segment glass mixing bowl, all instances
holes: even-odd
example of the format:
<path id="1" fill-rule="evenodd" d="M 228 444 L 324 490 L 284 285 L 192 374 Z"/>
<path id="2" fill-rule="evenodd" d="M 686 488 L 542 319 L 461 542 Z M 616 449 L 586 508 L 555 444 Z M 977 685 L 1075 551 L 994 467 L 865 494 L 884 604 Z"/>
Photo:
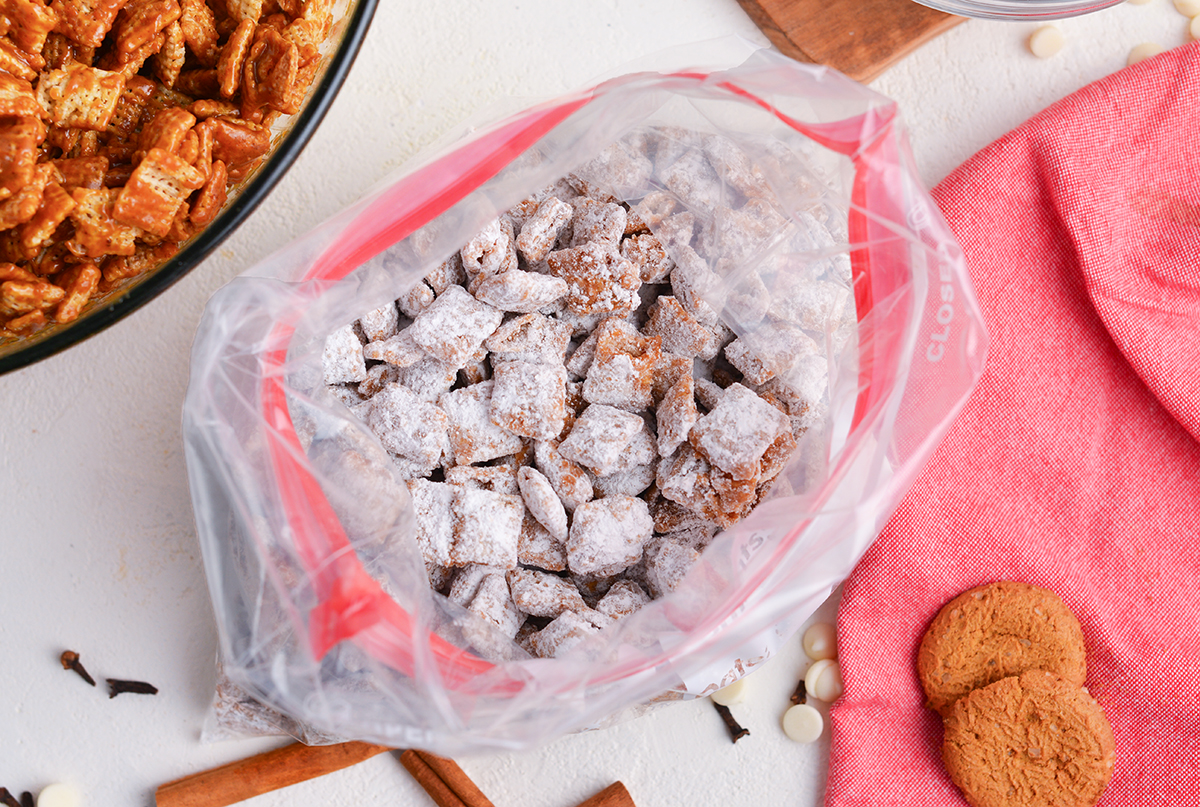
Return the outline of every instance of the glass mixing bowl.
<path id="1" fill-rule="evenodd" d="M 90 302 L 82 314 L 71 322 L 49 325 L 32 335 L 15 339 L 0 337 L 0 375 L 24 367 L 66 349 L 99 332 L 151 301 L 199 264 L 249 217 L 294 162 L 317 128 L 342 85 L 358 52 L 379 0 L 344 0 L 334 4 L 335 24 L 322 49 L 326 56 L 322 71 L 313 82 L 298 112 L 278 122 L 271 150 L 259 168 L 237 187 L 230 189 L 229 198 L 222 211 L 207 227 L 182 246 L 176 255 L 150 271 L 126 281 Z"/>

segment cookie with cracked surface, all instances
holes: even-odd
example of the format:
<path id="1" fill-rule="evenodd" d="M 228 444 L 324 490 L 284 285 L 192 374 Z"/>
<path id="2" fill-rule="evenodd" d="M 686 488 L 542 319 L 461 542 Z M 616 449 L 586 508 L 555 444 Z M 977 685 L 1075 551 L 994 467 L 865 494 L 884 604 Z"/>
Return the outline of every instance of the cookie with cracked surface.
<path id="1" fill-rule="evenodd" d="M 1083 688 L 1043 670 L 1031 670 L 978 689 L 956 702 L 944 724 L 943 761 L 950 777 L 972 807 L 1090 807 L 1098 801 L 1111 778 L 1116 757 L 1113 731 L 1099 704 Z"/>
<path id="2" fill-rule="evenodd" d="M 1082 686 L 1086 674 L 1085 648 L 1079 621 L 1056 593 L 1024 582 L 999 581 L 970 589 L 955 597 L 943 606 L 923 636 L 918 652 L 918 675 L 927 699 L 927 706 L 946 717 L 956 701 L 976 689 L 1031 669 L 1048 670 L 1077 686 Z"/>

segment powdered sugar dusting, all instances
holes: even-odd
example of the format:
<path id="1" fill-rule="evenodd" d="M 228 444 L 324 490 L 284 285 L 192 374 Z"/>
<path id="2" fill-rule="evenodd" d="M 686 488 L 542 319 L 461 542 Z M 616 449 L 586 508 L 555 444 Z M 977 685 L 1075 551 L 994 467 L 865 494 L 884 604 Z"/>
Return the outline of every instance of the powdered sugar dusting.
<path id="1" fill-rule="evenodd" d="M 490 659 L 562 655 L 594 633 L 679 588 L 714 535 L 747 515 L 772 484 L 794 484 L 784 472 L 802 434 L 826 417 L 829 357 L 854 339 L 853 299 L 832 236 L 813 216 L 774 202 L 757 163 L 729 141 L 681 129 L 649 129 L 634 133 L 574 173 L 538 191 L 487 226 L 398 297 L 326 338 L 323 364 L 328 393 L 362 419 L 392 456 L 389 480 L 407 479 L 417 525 L 413 532 L 435 590 L 463 608 L 455 621 L 470 649 Z"/>

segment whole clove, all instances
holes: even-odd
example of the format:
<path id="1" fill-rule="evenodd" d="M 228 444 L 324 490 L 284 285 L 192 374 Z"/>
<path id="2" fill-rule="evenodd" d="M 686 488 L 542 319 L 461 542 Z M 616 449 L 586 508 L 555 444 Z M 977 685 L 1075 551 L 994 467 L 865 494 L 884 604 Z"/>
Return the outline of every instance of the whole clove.
<path id="1" fill-rule="evenodd" d="M 64 669 L 73 670 L 86 682 L 92 686 L 96 686 L 96 682 L 93 677 L 89 674 L 82 664 L 78 653 L 71 650 L 65 650 L 60 657 L 60 661 Z"/>
<path id="2" fill-rule="evenodd" d="M 6 807 L 21 807 L 20 803 L 11 793 L 7 788 L 0 787 L 0 804 L 2 804 Z"/>
<path id="3" fill-rule="evenodd" d="M 107 678 L 106 680 L 109 686 L 110 699 L 122 693 L 129 693 L 155 695 L 159 691 L 156 687 L 146 682 Z"/>
<path id="4" fill-rule="evenodd" d="M 21 795 L 20 803 L 21 807 L 35 807 L 35 802 L 33 794 L 29 791 L 24 791 Z"/>
<path id="5" fill-rule="evenodd" d="M 790 698 L 790 702 L 794 705 L 806 704 L 806 684 L 804 678 L 800 679 L 796 688 Z"/>
<path id="6" fill-rule="evenodd" d="M 713 704 L 725 723 L 730 734 L 731 740 L 735 743 L 741 738 L 750 734 L 750 731 L 739 724 L 733 716 L 729 708 L 726 706 L 713 702 Z"/>

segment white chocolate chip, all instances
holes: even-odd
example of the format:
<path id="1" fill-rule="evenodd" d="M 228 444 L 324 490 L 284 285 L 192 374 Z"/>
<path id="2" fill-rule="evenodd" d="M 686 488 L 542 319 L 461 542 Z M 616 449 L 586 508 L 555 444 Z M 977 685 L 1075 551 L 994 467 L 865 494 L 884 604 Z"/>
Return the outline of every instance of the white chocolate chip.
<path id="1" fill-rule="evenodd" d="M 811 706 L 804 704 L 799 704 L 790 707 L 784 714 L 782 720 L 783 731 L 792 740 L 802 743 L 810 743 L 815 741 L 823 734 L 824 721 L 821 713 Z"/>
<path id="2" fill-rule="evenodd" d="M 71 785 L 57 782 L 42 789 L 37 798 L 37 807 L 78 807 L 82 801 L 80 793 Z"/>
<path id="3" fill-rule="evenodd" d="M 1189 18 L 1193 18 L 1200 15 L 1200 0 L 1174 0 L 1174 6 L 1181 14 Z"/>
<path id="4" fill-rule="evenodd" d="M 1163 47 L 1153 42 L 1146 42 L 1135 46 L 1129 53 L 1127 60 L 1127 66 L 1131 66 L 1161 53 L 1165 50 Z"/>
<path id="5" fill-rule="evenodd" d="M 807 694 L 822 701 L 832 702 L 842 695 L 843 687 L 838 662 L 828 659 L 824 659 L 815 662 L 809 667 L 805 675 L 805 685 Z"/>
<path id="6" fill-rule="evenodd" d="M 821 622 L 812 624 L 804 633 L 802 643 L 804 651 L 809 658 L 814 661 L 833 659 L 837 658 L 837 639 L 835 625 Z"/>
<path id="7" fill-rule="evenodd" d="M 1031 53 L 1035 56 L 1042 59 L 1049 58 L 1057 54 L 1065 44 L 1065 39 L 1058 27 L 1047 25 L 1038 28 L 1029 36 L 1028 46 Z"/>
<path id="8" fill-rule="evenodd" d="M 710 697 L 712 701 L 720 705 L 728 706 L 743 702 L 746 697 L 746 678 L 744 677 L 729 685 L 712 693 Z"/>
<path id="9" fill-rule="evenodd" d="M 1194 40 L 1200 40 L 1200 14 L 1192 19 L 1189 28 L 1190 37 Z"/>

